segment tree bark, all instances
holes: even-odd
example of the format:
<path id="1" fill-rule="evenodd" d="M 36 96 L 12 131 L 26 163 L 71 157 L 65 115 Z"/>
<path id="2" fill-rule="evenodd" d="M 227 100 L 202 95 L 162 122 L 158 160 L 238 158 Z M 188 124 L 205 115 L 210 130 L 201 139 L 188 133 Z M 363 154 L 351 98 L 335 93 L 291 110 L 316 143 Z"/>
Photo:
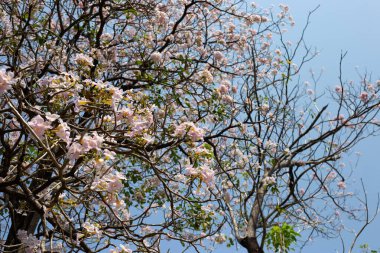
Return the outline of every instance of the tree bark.
<path id="1" fill-rule="evenodd" d="M 248 253 L 264 253 L 263 249 L 260 247 L 257 241 L 257 238 L 255 237 L 246 237 L 239 241 L 239 243 L 245 248 L 246 248 Z"/>
<path id="2" fill-rule="evenodd" d="M 14 214 L 13 212 L 14 218 L 13 220 L 12 218 L 12 224 L 8 234 L 7 239 L 4 246 L 6 252 L 12 252 L 23 253 L 25 252 L 24 247 L 20 245 L 20 241 L 17 237 L 17 232 L 20 230 L 24 230 L 28 232 L 28 234 L 33 234 L 34 230 L 35 230 L 40 219 L 40 215 L 34 212 L 30 213 L 25 216 L 22 215 L 15 212 Z"/>

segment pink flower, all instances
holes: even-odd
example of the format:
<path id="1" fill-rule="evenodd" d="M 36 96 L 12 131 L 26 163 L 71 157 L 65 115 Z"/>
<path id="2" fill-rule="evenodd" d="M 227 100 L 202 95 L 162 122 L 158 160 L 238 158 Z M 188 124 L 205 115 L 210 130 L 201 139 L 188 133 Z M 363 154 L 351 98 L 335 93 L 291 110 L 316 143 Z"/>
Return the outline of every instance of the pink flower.
<path id="1" fill-rule="evenodd" d="M 156 20 L 154 20 L 158 23 L 157 24 L 161 25 L 165 25 L 168 21 L 168 15 L 164 12 L 157 10 L 156 9 L 155 17 L 156 15 Z"/>
<path id="2" fill-rule="evenodd" d="M 90 57 L 84 54 L 77 54 L 74 59 L 76 63 L 83 66 L 87 66 L 91 67 L 94 66 L 93 63 L 93 59 Z"/>
<path id="3" fill-rule="evenodd" d="M 0 72 L 0 95 L 4 93 L 10 88 L 11 80 L 12 79 L 11 75 L 7 74 L 5 70 L 3 69 L 1 69 Z"/>
<path id="4" fill-rule="evenodd" d="M 127 247 L 129 246 L 120 245 L 120 247 L 122 251 L 120 252 L 125 253 L 132 253 L 132 250 Z"/>
<path id="5" fill-rule="evenodd" d="M 337 86 L 336 85 L 335 90 L 337 93 L 342 93 L 343 89 L 342 86 Z"/>
<path id="6" fill-rule="evenodd" d="M 333 171 L 331 172 L 327 175 L 327 179 L 331 179 L 329 180 L 336 178 L 337 174 L 337 173 Z"/>
<path id="7" fill-rule="evenodd" d="M 215 172 L 207 166 L 204 165 L 199 168 L 195 168 L 192 166 L 187 166 L 184 173 L 186 176 L 190 176 L 199 177 L 202 182 L 206 183 L 208 187 L 213 187 L 215 183 Z"/>
<path id="8" fill-rule="evenodd" d="M 186 135 L 191 138 L 189 139 L 194 142 L 203 139 L 205 132 L 202 128 L 200 128 L 196 127 L 194 123 L 190 122 L 185 122 L 176 127 L 174 134 L 177 137 L 183 137 Z"/>
<path id="9" fill-rule="evenodd" d="M 122 89 L 112 86 L 111 85 L 108 89 L 109 91 L 112 95 L 112 104 L 115 108 L 118 102 L 119 103 L 124 97 L 124 93 Z"/>
<path id="10" fill-rule="evenodd" d="M 276 183 L 276 179 L 273 177 L 265 177 L 262 181 L 263 184 L 266 185 L 272 185 Z"/>
<path id="11" fill-rule="evenodd" d="M 215 172 L 207 166 L 203 166 L 201 167 L 201 171 L 202 181 L 204 182 L 210 187 L 212 187 L 215 183 Z"/>
<path id="12" fill-rule="evenodd" d="M 106 182 L 105 178 L 95 178 L 95 179 L 92 183 L 90 188 L 91 190 L 95 190 L 104 191 L 106 188 L 107 190 L 108 185 L 107 180 Z"/>
<path id="13" fill-rule="evenodd" d="M 36 249 L 39 248 L 41 242 L 34 236 L 27 233 L 28 232 L 24 230 L 20 230 L 17 232 L 17 236 L 18 238 L 26 249 L 25 253 L 30 253 L 35 252 Z"/>
<path id="14" fill-rule="evenodd" d="M 69 148 L 68 153 L 68 158 L 71 160 L 69 161 L 73 161 L 79 158 L 85 151 L 81 144 L 74 142 L 74 144 L 73 142 Z"/>
<path id="15" fill-rule="evenodd" d="M 99 237 L 100 237 L 102 233 L 103 232 L 99 230 L 98 226 L 95 225 L 88 222 L 84 222 L 86 223 L 82 223 L 84 224 L 82 225 L 84 229 L 85 229 L 87 233 L 91 235 L 95 235 Z"/>
<path id="16" fill-rule="evenodd" d="M 212 83 L 213 81 L 213 76 L 210 71 L 206 70 L 202 70 L 204 71 L 200 72 L 200 78 L 203 82 L 208 83 Z"/>
<path id="17" fill-rule="evenodd" d="M 159 52 L 155 52 L 151 54 L 150 58 L 153 62 L 158 64 L 159 63 L 162 61 L 162 54 Z"/>
<path id="18" fill-rule="evenodd" d="M 107 149 L 105 149 L 104 151 L 103 149 L 103 153 L 104 155 L 106 160 L 111 160 L 115 158 L 116 154 L 114 151 L 111 151 Z"/>
<path id="19" fill-rule="evenodd" d="M 289 11 L 289 7 L 287 5 L 281 4 L 279 6 L 284 12 L 288 12 Z"/>
<path id="20" fill-rule="evenodd" d="M 375 88 L 373 84 L 371 83 L 370 82 L 367 86 L 367 90 L 373 93 L 375 92 Z"/>
<path id="21" fill-rule="evenodd" d="M 37 115 L 28 123 L 36 134 L 38 138 L 42 139 L 45 132 L 47 130 L 51 128 L 50 123 L 51 122 L 46 121 L 39 115 Z"/>
<path id="22" fill-rule="evenodd" d="M 215 51 L 214 54 L 215 60 L 218 61 L 222 61 L 224 59 L 224 55 L 219 51 Z"/>
<path id="23" fill-rule="evenodd" d="M 117 112 L 117 114 L 116 119 L 119 120 L 123 118 L 125 118 L 126 119 L 128 123 L 132 121 L 134 114 L 134 113 L 131 109 L 127 108 L 123 108 Z"/>
<path id="24" fill-rule="evenodd" d="M 309 96 L 310 96 L 314 95 L 314 91 L 311 89 L 307 89 L 307 91 L 306 91 Z"/>
<path id="25" fill-rule="evenodd" d="M 234 101 L 234 100 L 231 96 L 227 95 L 223 95 L 222 97 L 222 101 L 228 104 L 232 104 Z"/>
<path id="26" fill-rule="evenodd" d="M 261 110 L 263 115 L 265 116 L 268 112 L 270 109 L 269 105 L 268 104 L 264 104 L 260 107 L 260 111 Z"/>
<path id="27" fill-rule="evenodd" d="M 55 130 L 56 130 L 56 135 L 60 138 L 65 142 L 68 144 L 70 141 L 70 129 L 67 123 L 63 122 L 59 124 Z"/>
<path id="28" fill-rule="evenodd" d="M 113 39 L 113 35 L 112 35 L 109 33 L 105 33 L 103 34 L 102 34 L 100 38 L 103 43 L 108 43 Z"/>
<path id="29" fill-rule="evenodd" d="M 185 169 L 185 173 L 183 173 L 187 176 L 194 176 L 198 174 L 198 170 L 192 166 L 187 166 Z"/>
<path id="30" fill-rule="evenodd" d="M 120 180 L 116 177 L 112 177 L 107 180 L 109 180 L 107 190 L 109 192 L 116 192 L 120 191 L 123 187 L 124 186 Z"/>
<path id="31" fill-rule="evenodd" d="M 221 85 L 223 85 L 227 87 L 229 89 L 231 86 L 231 82 L 228 80 L 222 80 L 221 83 Z"/>
<path id="32" fill-rule="evenodd" d="M 46 115 L 45 116 L 47 119 L 48 120 L 51 122 L 55 121 L 55 120 L 60 118 L 60 116 L 56 114 L 52 114 L 49 112 L 48 112 L 44 114 Z"/>
<path id="33" fill-rule="evenodd" d="M 338 187 L 338 188 L 343 190 L 344 189 L 346 188 L 346 185 L 344 181 L 340 181 L 340 183 L 339 181 L 337 185 Z"/>
<path id="34" fill-rule="evenodd" d="M 86 134 L 83 138 L 82 137 L 81 143 L 85 151 L 88 151 L 94 149 L 99 150 L 104 140 L 104 138 L 100 136 L 96 133 L 96 132 L 92 134 L 92 136 Z"/>
<path id="35" fill-rule="evenodd" d="M 345 118 L 343 114 L 339 114 L 336 118 L 336 120 L 344 120 Z"/>
<path id="36" fill-rule="evenodd" d="M 119 210 L 123 208 L 126 208 L 126 204 L 124 200 L 116 198 L 114 198 L 112 204 L 113 207 L 117 210 Z"/>
<path id="37" fill-rule="evenodd" d="M 225 94 L 228 93 L 229 89 L 229 87 L 225 85 L 221 84 L 219 88 L 218 89 L 221 94 Z"/>
<path id="38" fill-rule="evenodd" d="M 368 99 L 368 93 L 363 91 L 359 96 L 359 97 L 362 102 L 366 102 Z"/>
<path id="39" fill-rule="evenodd" d="M 120 191 L 124 186 L 121 180 L 126 180 L 125 176 L 118 172 L 115 172 L 117 173 L 107 175 L 100 178 L 96 178 L 92 184 L 91 189 L 97 189 L 101 191 L 105 190 L 111 193 L 116 193 Z"/>
<path id="40" fill-rule="evenodd" d="M 215 242 L 220 244 L 224 243 L 227 239 L 226 235 L 222 234 L 217 234 L 214 239 Z"/>

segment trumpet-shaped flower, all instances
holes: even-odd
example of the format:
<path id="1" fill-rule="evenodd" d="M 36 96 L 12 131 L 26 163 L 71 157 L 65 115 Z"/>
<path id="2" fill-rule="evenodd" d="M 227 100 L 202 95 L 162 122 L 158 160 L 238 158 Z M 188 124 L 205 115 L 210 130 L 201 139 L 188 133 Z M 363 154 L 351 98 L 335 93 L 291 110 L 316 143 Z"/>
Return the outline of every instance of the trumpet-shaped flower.
<path id="1" fill-rule="evenodd" d="M 51 128 L 50 122 L 46 121 L 39 115 L 38 115 L 33 118 L 28 123 L 31 127 L 37 136 L 38 138 L 42 139 L 44 134 L 45 134 L 45 131 Z"/>
<path id="2" fill-rule="evenodd" d="M 177 137 L 184 137 L 186 134 L 190 139 L 190 140 L 194 142 L 203 139 L 205 132 L 202 128 L 200 128 L 196 127 L 194 123 L 190 122 L 185 122 L 176 127 L 174 135 Z"/>
<path id="3" fill-rule="evenodd" d="M 84 54 L 77 54 L 74 59 L 77 64 L 80 65 L 84 66 L 88 67 L 87 66 L 91 67 L 94 66 L 93 63 L 93 59 L 90 57 Z"/>
<path id="4" fill-rule="evenodd" d="M 0 95 L 6 91 L 10 88 L 11 81 L 12 79 L 11 75 L 7 74 L 5 70 L 3 69 L 1 69 L 0 72 Z"/>

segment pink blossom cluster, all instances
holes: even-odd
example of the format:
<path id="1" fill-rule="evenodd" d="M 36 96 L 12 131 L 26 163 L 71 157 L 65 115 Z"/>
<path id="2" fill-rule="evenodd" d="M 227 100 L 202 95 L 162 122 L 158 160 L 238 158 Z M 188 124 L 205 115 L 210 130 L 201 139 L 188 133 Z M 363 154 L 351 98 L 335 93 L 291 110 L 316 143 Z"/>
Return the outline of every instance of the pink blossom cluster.
<path id="1" fill-rule="evenodd" d="M 74 61 L 79 65 L 86 67 L 90 67 L 94 66 L 93 64 L 93 60 L 90 56 L 80 53 L 75 56 Z"/>
<path id="2" fill-rule="evenodd" d="M 26 248 L 26 253 L 32 253 L 37 251 L 40 246 L 41 242 L 33 235 L 27 233 L 29 232 L 20 229 L 19 231 L 18 229 L 17 236 L 18 238 L 21 242 Z"/>
<path id="3" fill-rule="evenodd" d="M 220 233 L 216 235 L 215 234 L 214 240 L 216 243 L 221 244 L 225 242 L 227 240 L 227 236 L 224 234 Z"/>
<path id="4" fill-rule="evenodd" d="M 264 177 L 262 180 L 262 183 L 265 185 L 272 185 L 276 183 L 276 179 L 275 177 L 271 177 L 267 176 L 268 177 Z"/>
<path id="5" fill-rule="evenodd" d="M 100 237 L 102 233 L 102 232 L 99 228 L 97 224 L 93 224 L 89 222 L 86 222 L 82 224 L 82 225 L 86 232 L 87 233 L 90 235 L 94 235 L 98 237 Z"/>
<path id="6" fill-rule="evenodd" d="M 28 122 L 28 123 L 35 133 L 39 139 L 43 139 L 43 137 L 46 131 L 47 130 L 51 128 L 51 122 L 49 121 L 44 120 L 40 115 L 37 115 Z"/>
<path id="7" fill-rule="evenodd" d="M 66 122 L 61 121 L 59 125 L 55 128 L 55 132 L 58 137 L 62 140 L 68 144 L 70 143 L 70 128 Z"/>
<path id="8" fill-rule="evenodd" d="M 200 81 L 205 83 L 208 84 L 212 83 L 214 78 L 213 77 L 213 76 L 209 70 L 206 69 L 204 70 L 199 73 L 199 77 Z"/>
<path id="9" fill-rule="evenodd" d="M 150 58 L 151 58 L 152 61 L 157 64 L 161 62 L 162 60 L 162 54 L 159 52 L 156 52 L 152 53 Z"/>
<path id="10" fill-rule="evenodd" d="M 110 250 L 110 253 L 131 253 L 133 252 L 129 247 L 128 245 L 124 245 L 120 244 L 119 247 L 120 248 L 117 248 Z"/>
<path id="11" fill-rule="evenodd" d="M 100 150 L 102 144 L 104 140 L 105 139 L 96 132 L 93 133 L 84 135 L 82 138 L 77 138 L 78 142 L 73 142 L 70 146 L 67 155 L 71 162 L 77 159 L 82 155 L 91 150 Z"/>
<path id="12" fill-rule="evenodd" d="M 364 91 L 360 93 L 359 98 L 362 102 L 367 102 L 369 97 L 368 93 Z"/>
<path id="13" fill-rule="evenodd" d="M 205 132 L 202 128 L 197 127 L 193 122 L 185 122 L 178 125 L 177 125 L 175 129 L 174 136 L 182 138 L 186 136 L 193 142 L 202 140 L 204 136 Z"/>
<path id="14" fill-rule="evenodd" d="M 197 177 L 209 187 L 213 187 L 215 183 L 215 171 L 212 169 L 207 165 L 203 165 L 197 168 L 196 168 L 192 166 L 187 166 L 184 174 L 187 176 L 192 177 Z"/>
<path id="15" fill-rule="evenodd" d="M 108 174 L 102 177 L 97 177 L 93 183 L 91 187 L 91 188 L 96 190 L 107 191 L 111 193 L 119 192 L 123 187 L 123 185 L 122 180 L 126 180 L 126 177 L 120 173 L 119 172 L 115 172 L 115 173 Z"/>
<path id="16" fill-rule="evenodd" d="M 338 188 L 344 190 L 346 187 L 346 185 L 344 181 L 341 181 L 337 183 Z"/>
<path id="17" fill-rule="evenodd" d="M 11 87 L 12 75 L 8 73 L 3 69 L 0 69 L 0 95 L 6 92 Z"/>
<path id="18" fill-rule="evenodd" d="M 265 144 L 265 147 L 268 153 L 273 154 L 277 151 L 277 148 L 278 144 L 270 140 L 267 140 Z"/>
<path id="19" fill-rule="evenodd" d="M 218 90 L 221 94 L 225 94 L 228 93 L 229 90 L 231 86 L 230 82 L 226 80 L 222 81 L 220 86 L 219 86 Z"/>

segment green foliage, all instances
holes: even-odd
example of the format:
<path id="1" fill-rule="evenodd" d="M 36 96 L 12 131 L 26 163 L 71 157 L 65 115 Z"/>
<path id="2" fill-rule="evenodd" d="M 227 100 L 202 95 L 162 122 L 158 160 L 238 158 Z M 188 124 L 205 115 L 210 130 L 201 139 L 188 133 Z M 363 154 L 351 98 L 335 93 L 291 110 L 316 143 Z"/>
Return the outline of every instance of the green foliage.
<path id="1" fill-rule="evenodd" d="M 273 226 L 271 230 L 269 231 L 267 235 L 266 242 L 268 249 L 273 249 L 275 253 L 276 252 L 282 252 L 286 253 L 294 249 L 289 247 L 297 241 L 297 237 L 301 235 L 300 234 L 296 232 L 292 226 L 286 223 L 283 223 L 281 227 L 277 225 Z"/>
<path id="2" fill-rule="evenodd" d="M 234 239 L 230 237 L 228 239 L 227 248 L 229 248 L 233 246 L 234 246 Z"/>
<path id="3" fill-rule="evenodd" d="M 360 248 L 362 253 L 379 253 L 379 250 L 375 250 L 371 249 L 367 243 L 363 244 L 358 247 Z"/>

